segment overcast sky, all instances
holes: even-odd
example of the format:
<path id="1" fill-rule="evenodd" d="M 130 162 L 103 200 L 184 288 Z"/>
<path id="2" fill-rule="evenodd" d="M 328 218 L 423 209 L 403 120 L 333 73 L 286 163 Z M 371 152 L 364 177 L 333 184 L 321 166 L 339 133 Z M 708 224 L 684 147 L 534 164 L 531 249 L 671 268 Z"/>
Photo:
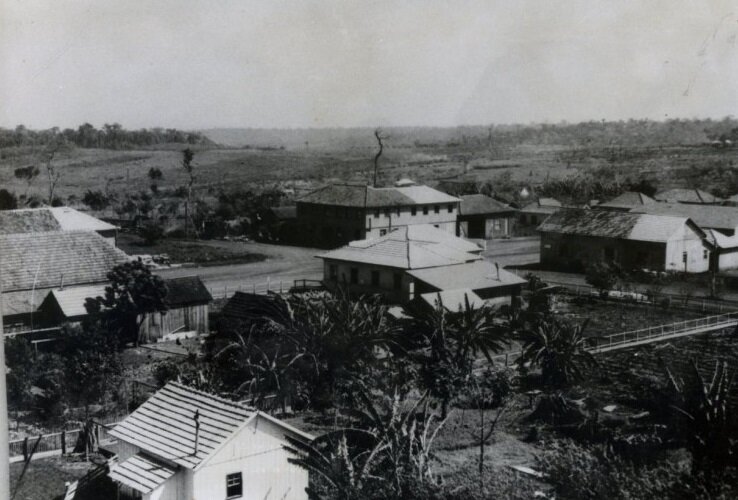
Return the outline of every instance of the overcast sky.
<path id="1" fill-rule="evenodd" d="M 535 0 L 437 1 L 124 0 L 0 0 L 0 127 L 22 123 L 34 128 L 115 122 L 131 128 L 158 126 L 183 128 L 431 125 L 548 122 L 633 118 L 714 117 L 738 114 L 738 4 L 733 0 L 601 1 Z"/>

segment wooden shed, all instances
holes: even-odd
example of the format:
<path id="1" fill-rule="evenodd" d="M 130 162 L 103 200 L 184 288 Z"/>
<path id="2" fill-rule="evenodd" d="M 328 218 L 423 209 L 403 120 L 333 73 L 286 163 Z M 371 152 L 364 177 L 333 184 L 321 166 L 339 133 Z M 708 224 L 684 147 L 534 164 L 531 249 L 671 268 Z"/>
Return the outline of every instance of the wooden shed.
<path id="1" fill-rule="evenodd" d="M 167 294 L 165 300 L 168 310 L 164 313 L 149 313 L 141 326 L 140 337 L 142 341 L 147 342 L 163 339 L 176 334 L 192 333 L 197 335 L 209 332 L 209 305 L 212 300 L 212 296 L 198 276 L 188 276 L 190 277 L 170 278 L 164 280 L 167 288 Z"/>

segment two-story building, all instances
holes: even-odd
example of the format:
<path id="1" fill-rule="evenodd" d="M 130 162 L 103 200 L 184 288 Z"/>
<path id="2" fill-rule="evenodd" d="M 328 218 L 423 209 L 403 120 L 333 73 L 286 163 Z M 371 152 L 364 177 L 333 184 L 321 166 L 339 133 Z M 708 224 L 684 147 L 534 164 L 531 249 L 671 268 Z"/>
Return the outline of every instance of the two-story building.
<path id="1" fill-rule="evenodd" d="M 406 303 L 425 294 L 456 290 L 473 292 L 483 299 L 501 298 L 508 301 L 512 296 L 517 295 L 524 280 L 483 259 L 480 246 L 429 225 L 413 225 L 399 228 L 379 238 L 355 241 L 345 246 L 318 256 L 324 261 L 324 284 L 330 291 L 343 287 L 353 294 L 380 294 L 390 303 Z"/>
<path id="2" fill-rule="evenodd" d="M 423 185 L 408 185 L 404 184 L 400 186 L 385 187 L 345 184 L 333 184 L 313 192 L 297 200 L 297 221 L 308 245 L 324 248 L 334 248 L 352 241 L 381 237 L 398 228 L 422 224 L 429 224 L 453 235 L 456 231 L 456 224 L 460 199 Z"/>
<path id="3" fill-rule="evenodd" d="M 176 383 L 169 383 L 115 427 L 109 434 L 118 441 L 113 445 L 119 462 L 111 468 L 109 475 L 118 486 L 120 499 L 162 500 L 260 499 L 275 498 L 288 500 L 307 499 L 308 471 L 288 462 L 291 456 L 284 446 L 289 444 L 286 436 L 309 443 L 313 437 L 265 413 L 232 401 Z"/>

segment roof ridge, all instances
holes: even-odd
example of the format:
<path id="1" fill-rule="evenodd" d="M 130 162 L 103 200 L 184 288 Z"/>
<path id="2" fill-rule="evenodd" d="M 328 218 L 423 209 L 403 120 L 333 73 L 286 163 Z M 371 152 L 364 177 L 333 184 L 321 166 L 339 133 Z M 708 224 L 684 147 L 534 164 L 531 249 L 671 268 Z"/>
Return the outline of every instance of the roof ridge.
<path id="1" fill-rule="evenodd" d="M 200 390 L 176 381 L 170 381 L 161 389 L 165 389 L 169 386 L 174 386 L 194 393 L 225 404 L 229 404 L 245 410 L 256 411 L 253 407 L 250 407 L 239 402 L 222 397 L 205 391 Z"/>

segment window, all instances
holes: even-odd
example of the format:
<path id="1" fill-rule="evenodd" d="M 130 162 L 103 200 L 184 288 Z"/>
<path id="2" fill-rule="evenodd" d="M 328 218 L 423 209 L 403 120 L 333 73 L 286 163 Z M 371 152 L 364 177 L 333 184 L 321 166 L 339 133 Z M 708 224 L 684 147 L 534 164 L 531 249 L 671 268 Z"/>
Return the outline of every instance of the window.
<path id="1" fill-rule="evenodd" d="M 434 224 L 435 229 L 436 228 L 439 228 L 439 224 Z"/>
<path id="2" fill-rule="evenodd" d="M 329 279 L 334 280 L 337 278 L 337 265 L 333 264 L 330 264 L 329 267 Z"/>
<path id="3" fill-rule="evenodd" d="M 381 236 L 385 236 L 387 234 L 387 230 L 385 229 L 381 229 L 379 233 L 381 238 Z"/>
<path id="4" fill-rule="evenodd" d="M 376 287 L 379 286 L 380 282 L 380 275 L 379 271 L 375 270 L 371 270 L 371 285 Z"/>
<path id="5" fill-rule="evenodd" d="M 428 206 L 424 206 L 423 209 L 423 214 L 426 215 L 429 213 L 429 208 Z"/>
<path id="6" fill-rule="evenodd" d="M 453 208 L 454 210 L 453 204 L 449 204 L 447 208 L 448 212 L 449 213 L 453 213 Z"/>
<path id="7" fill-rule="evenodd" d="M 402 274 L 397 272 L 396 271 L 393 275 L 393 288 L 396 290 L 401 290 L 402 286 Z"/>
<path id="8" fill-rule="evenodd" d="M 375 210 L 374 214 L 374 218 L 379 218 L 380 216 L 380 210 L 378 209 L 376 210 Z"/>
<path id="9" fill-rule="evenodd" d="M 390 217 L 391 215 L 391 210 L 390 208 L 386 208 L 384 213 L 386 217 Z"/>
<path id="10" fill-rule="evenodd" d="M 241 498 L 243 493 L 242 475 L 241 471 L 237 473 L 229 474 L 226 477 L 226 491 L 227 499 Z"/>
<path id="11" fill-rule="evenodd" d="M 413 206 L 412 208 L 411 206 L 411 216 L 416 216 L 417 212 L 417 207 Z"/>
<path id="12" fill-rule="evenodd" d="M 494 219 L 493 226 L 494 224 L 494 230 L 498 230 L 497 231 L 501 230 L 501 220 L 499 219 Z"/>
<path id="13" fill-rule="evenodd" d="M 682 257 L 682 262 L 686 264 L 688 260 L 688 254 L 687 252 L 683 252 Z"/>
<path id="14" fill-rule="evenodd" d="M 709 253 L 707 249 L 703 249 L 703 259 L 708 259 L 709 255 Z"/>
<path id="15" fill-rule="evenodd" d="M 357 284 L 358 282 L 358 269 L 354 267 L 350 268 L 350 283 L 353 284 Z"/>
<path id="16" fill-rule="evenodd" d="M 401 214 L 401 208 L 398 206 L 396 209 L 396 215 L 399 217 Z"/>
<path id="17" fill-rule="evenodd" d="M 439 214 L 440 212 L 440 207 L 439 205 L 435 205 L 434 208 L 434 212 L 435 214 Z"/>

